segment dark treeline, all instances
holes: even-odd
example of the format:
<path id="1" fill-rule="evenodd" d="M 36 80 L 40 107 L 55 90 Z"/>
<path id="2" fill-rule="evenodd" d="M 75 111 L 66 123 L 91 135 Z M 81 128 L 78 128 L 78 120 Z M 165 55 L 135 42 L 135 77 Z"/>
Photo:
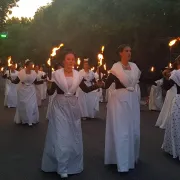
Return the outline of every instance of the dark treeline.
<path id="1" fill-rule="evenodd" d="M 93 65 L 97 63 L 96 56 L 102 45 L 105 45 L 105 58 L 109 68 L 116 59 L 117 61 L 116 48 L 123 43 L 127 43 L 131 45 L 133 49 L 133 59 L 142 69 L 147 69 L 154 65 L 158 69 L 159 69 L 167 65 L 170 60 L 168 42 L 173 38 L 179 36 L 180 28 L 180 21 L 179 17 L 180 9 L 180 1 L 176 0 L 140 0 L 136 1 L 132 0 L 60 0 L 54 0 L 51 4 L 40 8 L 36 13 L 33 19 L 21 18 L 23 19 L 12 18 L 6 22 L 6 31 L 8 31 L 8 39 L 0 39 L 0 57 L 4 58 L 10 55 L 18 62 L 30 58 L 37 63 L 46 63 L 52 47 L 60 43 L 64 43 L 66 48 L 72 48 L 80 58 L 89 57 Z M 172 59 L 178 55 L 178 45 L 172 49 Z"/>

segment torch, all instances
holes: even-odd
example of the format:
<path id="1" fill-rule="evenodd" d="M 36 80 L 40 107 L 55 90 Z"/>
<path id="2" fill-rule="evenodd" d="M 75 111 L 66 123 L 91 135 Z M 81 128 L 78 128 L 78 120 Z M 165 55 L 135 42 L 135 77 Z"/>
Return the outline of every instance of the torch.
<path id="1" fill-rule="evenodd" d="M 12 65 L 11 62 L 12 58 L 11 60 L 11 56 L 8 57 L 8 62 L 9 74 L 9 78 L 11 76 L 11 72 L 10 67 Z"/>
<path id="2" fill-rule="evenodd" d="M 78 64 L 77 69 L 78 70 L 79 69 L 81 62 L 80 58 L 77 59 L 77 66 Z"/>
<path id="3" fill-rule="evenodd" d="M 170 55 L 169 53 L 170 58 L 170 62 L 171 62 L 171 58 L 172 48 L 174 46 L 178 39 L 173 39 L 175 40 L 171 40 L 169 43 L 169 45 Z"/>
<path id="4" fill-rule="evenodd" d="M 47 61 L 48 67 L 49 65 L 48 76 L 51 81 L 52 74 L 52 70 L 51 59 L 50 57 Z"/>
<path id="5" fill-rule="evenodd" d="M 171 70 L 172 67 L 172 63 L 170 62 L 168 66 Z"/>
<path id="6" fill-rule="evenodd" d="M 99 74 L 99 80 L 101 80 L 101 69 L 103 58 L 104 60 L 103 54 L 99 53 L 98 56 L 98 60 Z"/>
<path id="7" fill-rule="evenodd" d="M 95 69 L 95 67 L 93 67 L 92 66 L 91 71 L 94 71 Z"/>
<path id="8" fill-rule="evenodd" d="M 152 66 L 150 71 L 153 72 L 155 71 L 155 68 Z"/>
<path id="9" fill-rule="evenodd" d="M 52 61 L 53 57 L 57 56 L 56 55 L 56 51 L 60 49 L 60 48 L 64 46 L 64 44 L 60 44 L 59 46 L 52 49 L 52 52 L 49 59 L 48 59 L 47 63 L 49 66 L 49 72 L 48 74 L 50 81 L 52 77 Z"/>
<path id="10" fill-rule="evenodd" d="M 5 71 L 4 70 L 4 67 L 1 67 L 1 72 Z"/>
<path id="11" fill-rule="evenodd" d="M 103 63 L 104 56 L 103 55 L 105 47 L 106 46 L 102 46 L 101 51 L 102 52 L 98 54 L 98 59 L 99 73 L 99 80 L 101 80 L 101 67 Z"/>

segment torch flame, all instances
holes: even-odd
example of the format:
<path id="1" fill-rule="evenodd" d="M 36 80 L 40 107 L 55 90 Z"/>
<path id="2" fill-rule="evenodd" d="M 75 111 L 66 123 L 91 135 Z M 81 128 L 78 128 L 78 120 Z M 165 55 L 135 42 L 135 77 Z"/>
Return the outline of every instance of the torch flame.
<path id="1" fill-rule="evenodd" d="M 172 63 L 170 61 L 169 66 L 169 68 L 172 68 Z"/>
<path id="2" fill-rule="evenodd" d="M 104 64 L 104 69 L 106 72 L 106 64 Z"/>
<path id="3" fill-rule="evenodd" d="M 98 54 L 98 58 L 99 62 L 98 61 L 100 67 L 102 64 L 103 58 L 104 60 L 103 54 Z"/>
<path id="4" fill-rule="evenodd" d="M 151 67 L 151 72 L 154 72 L 155 68 L 153 67 Z"/>
<path id="5" fill-rule="evenodd" d="M 103 54 L 105 47 L 105 46 L 102 46 L 101 51 Z"/>
<path id="6" fill-rule="evenodd" d="M 81 62 L 80 58 L 78 58 L 77 61 L 77 65 L 79 66 Z"/>
<path id="7" fill-rule="evenodd" d="M 10 67 L 12 65 L 11 62 L 12 59 L 10 55 L 8 58 L 8 67 Z"/>
<path id="8" fill-rule="evenodd" d="M 50 57 L 47 61 L 47 63 L 50 67 L 51 65 L 51 61 Z"/>
<path id="9" fill-rule="evenodd" d="M 52 68 L 52 72 L 56 71 L 54 70 L 56 69 Z"/>
<path id="10" fill-rule="evenodd" d="M 4 67 L 1 67 L 1 72 L 5 71 L 4 70 Z"/>
<path id="11" fill-rule="evenodd" d="M 171 40 L 169 43 L 169 46 L 172 47 L 177 41 L 177 39 L 173 39 L 175 40 Z"/>
<path id="12" fill-rule="evenodd" d="M 17 64 L 16 62 L 15 67 L 17 70 Z"/>
<path id="13" fill-rule="evenodd" d="M 92 66 L 91 71 L 94 71 L 95 69 L 95 67 L 93 67 Z"/>
<path id="14" fill-rule="evenodd" d="M 60 44 L 59 46 L 52 49 L 51 57 L 52 55 L 52 57 L 56 56 L 56 51 L 60 49 L 60 48 L 64 46 L 64 44 Z"/>

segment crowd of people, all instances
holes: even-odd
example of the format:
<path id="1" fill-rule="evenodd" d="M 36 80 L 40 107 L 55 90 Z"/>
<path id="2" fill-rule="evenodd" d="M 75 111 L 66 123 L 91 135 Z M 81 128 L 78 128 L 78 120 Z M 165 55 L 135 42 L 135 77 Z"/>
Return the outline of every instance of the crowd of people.
<path id="1" fill-rule="evenodd" d="M 99 112 L 99 103 L 102 99 L 102 92 L 106 90 L 107 109 L 105 143 L 105 152 L 104 163 L 107 165 L 116 163 L 118 172 L 127 172 L 131 169 L 135 169 L 135 164 L 138 163 L 140 143 L 140 105 L 141 95 L 139 83 L 145 80 L 141 80 L 141 72 L 135 63 L 131 62 L 131 47 L 128 45 L 121 45 L 118 50 L 119 61 L 113 65 L 108 76 L 100 79 L 101 73 L 91 71 L 88 59 L 84 59 L 83 64 L 83 69 L 79 71 L 75 70 L 76 57 L 73 51 L 69 51 L 65 52 L 63 58 L 63 65 L 57 65 L 52 73 L 52 79 L 49 78 L 47 73 L 43 72 L 43 68 L 36 65 L 30 60 L 26 60 L 24 68 L 17 71 L 13 63 L 8 70 L 3 72 L 2 76 L 6 81 L 4 106 L 11 108 L 16 108 L 14 122 L 18 124 L 26 124 L 30 126 L 39 123 L 39 113 L 38 106 L 40 107 L 43 100 L 48 96 L 49 100 L 46 118 L 49 120 L 42 161 L 42 170 L 45 172 L 57 172 L 63 178 L 68 178 L 68 175 L 83 172 L 83 143 L 81 125 L 81 120 L 85 120 L 95 118 L 98 110 Z M 175 63 L 176 68 L 172 71 L 167 68 L 163 73 L 163 78 L 157 81 L 145 82 L 152 85 L 150 94 L 149 107 L 150 110 L 161 110 L 158 120 L 156 125 L 166 129 L 162 147 L 164 151 L 170 153 L 175 158 L 180 156 L 180 119 L 179 97 L 180 87 L 180 58 L 178 58 Z M 168 91 L 163 94 L 163 90 Z"/>

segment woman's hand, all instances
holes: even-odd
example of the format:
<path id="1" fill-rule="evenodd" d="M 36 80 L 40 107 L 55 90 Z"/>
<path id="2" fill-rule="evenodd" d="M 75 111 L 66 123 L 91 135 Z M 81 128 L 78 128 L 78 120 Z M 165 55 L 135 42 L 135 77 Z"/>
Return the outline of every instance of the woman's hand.
<path id="1" fill-rule="evenodd" d="M 98 81 L 97 84 L 98 87 L 100 88 L 104 87 L 104 84 L 106 84 L 102 81 Z"/>

